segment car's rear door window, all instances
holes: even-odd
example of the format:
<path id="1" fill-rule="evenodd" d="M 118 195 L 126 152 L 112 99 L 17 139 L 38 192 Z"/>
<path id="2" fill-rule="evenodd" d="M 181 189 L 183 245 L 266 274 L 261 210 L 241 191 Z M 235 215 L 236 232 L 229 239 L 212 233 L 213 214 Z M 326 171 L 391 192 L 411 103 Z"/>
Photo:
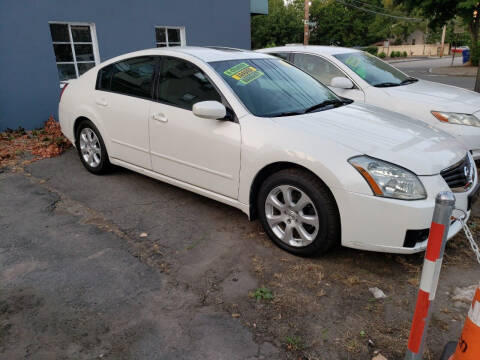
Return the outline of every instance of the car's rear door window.
<path id="1" fill-rule="evenodd" d="M 152 88 L 156 64 L 156 58 L 151 56 L 143 56 L 129 59 L 112 64 L 100 70 L 98 76 L 97 85 L 97 89 L 109 91 L 121 94 L 145 98 L 151 98 L 152 94 Z"/>
<path id="2" fill-rule="evenodd" d="M 289 53 L 271 53 L 269 54 L 280 58 L 284 60 L 289 61 L 290 55 Z"/>
<path id="3" fill-rule="evenodd" d="M 99 70 L 97 77 L 97 81 L 96 88 L 97 90 L 101 90 L 110 91 L 111 85 L 111 81 L 114 65 L 115 64 L 111 64 Z"/>
<path id="4" fill-rule="evenodd" d="M 159 73 L 159 82 L 157 96 L 159 101 L 186 109 L 191 111 L 194 104 L 201 101 L 206 101 L 210 100 L 222 102 L 221 97 L 204 72 L 195 65 L 185 60 L 172 57 L 164 57 L 162 61 Z"/>

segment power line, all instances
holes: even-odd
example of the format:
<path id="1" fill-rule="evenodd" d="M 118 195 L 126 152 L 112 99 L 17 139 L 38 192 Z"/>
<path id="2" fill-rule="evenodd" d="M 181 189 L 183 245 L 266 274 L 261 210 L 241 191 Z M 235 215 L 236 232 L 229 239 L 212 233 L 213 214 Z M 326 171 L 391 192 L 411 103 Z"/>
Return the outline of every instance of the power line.
<path id="1" fill-rule="evenodd" d="M 357 3 L 358 3 L 367 7 L 368 8 L 370 8 L 382 10 L 384 11 L 385 9 L 385 7 L 376 6 L 376 5 L 363 2 L 364 1 L 356 0 L 351 0 L 352 2 Z M 360 6 L 359 4 L 358 6 Z"/>
<path id="2" fill-rule="evenodd" d="M 356 9 L 367 12 L 373 13 L 379 15 L 393 18 L 402 20 L 415 22 L 419 22 L 423 21 L 423 19 L 407 17 L 403 16 L 399 16 L 381 12 L 378 12 L 370 9 L 366 9 L 361 7 L 354 4 L 348 3 L 341 0 L 333 0 L 335 1 L 346 6 L 355 8 Z"/>

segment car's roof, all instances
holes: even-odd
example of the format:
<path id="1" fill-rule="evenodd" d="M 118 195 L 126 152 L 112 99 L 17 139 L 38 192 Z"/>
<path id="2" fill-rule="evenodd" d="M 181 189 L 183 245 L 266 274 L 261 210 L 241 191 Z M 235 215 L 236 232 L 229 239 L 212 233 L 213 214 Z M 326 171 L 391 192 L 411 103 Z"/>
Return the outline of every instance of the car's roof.
<path id="1" fill-rule="evenodd" d="M 231 60 L 264 58 L 271 58 L 271 55 L 261 53 L 248 50 L 224 47 L 207 47 L 185 46 L 181 46 L 177 47 L 169 47 L 157 48 L 142 50 L 126 54 L 121 56 L 123 58 L 136 56 L 155 55 L 162 55 L 187 54 L 193 56 L 207 62 Z"/>
<path id="2" fill-rule="evenodd" d="M 333 55 L 346 53 L 353 52 L 358 52 L 362 50 L 360 50 L 351 48 L 331 46 L 306 45 L 305 45 L 297 44 L 299 45 L 287 45 L 285 46 L 268 48 L 257 50 L 257 52 L 267 53 L 284 51 L 285 52 L 294 52 L 294 51 L 315 53 L 327 55 Z"/>

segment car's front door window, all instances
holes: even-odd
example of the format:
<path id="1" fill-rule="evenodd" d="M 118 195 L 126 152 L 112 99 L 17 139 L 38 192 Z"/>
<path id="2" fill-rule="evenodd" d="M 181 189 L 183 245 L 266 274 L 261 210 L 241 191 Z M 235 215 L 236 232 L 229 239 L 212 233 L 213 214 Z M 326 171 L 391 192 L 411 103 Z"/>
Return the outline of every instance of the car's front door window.
<path id="1" fill-rule="evenodd" d="M 335 77 L 345 77 L 344 73 L 340 70 L 334 65 L 328 61 L 318 56 L 308 54 L 296 53 L 293 61 L 296 66 L 305 71 L 327 86 L 331 85 L 331 80 Z"/>
<path id="2" fill-rule="evenodd" d="M 169 57 L 165 57 L 162 62 L 159 78 L 158 97 L 159 101 L 188 110 L 192 110 L 193 105 L 197 102 L 211 100 L 222 102 L 221 97 L 202 70 L 193 64 L 181 59 Z"/>

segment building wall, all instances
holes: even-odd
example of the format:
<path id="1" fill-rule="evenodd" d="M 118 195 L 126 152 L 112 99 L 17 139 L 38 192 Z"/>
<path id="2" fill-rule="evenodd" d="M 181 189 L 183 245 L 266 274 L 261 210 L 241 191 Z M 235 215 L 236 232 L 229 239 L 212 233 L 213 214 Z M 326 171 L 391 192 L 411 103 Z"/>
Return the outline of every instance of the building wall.
<path id="1" fill-rule="evenodd" d="M 48 21 L 95 23 L 101 61 L 131 51 L 155 47 L 154 26 L 185 26 L 187 45 L 212 45 L 250 48 L 250 5 L 249 1 L 229 0 L 86 0 L 0 0 L 0 129 L 21 127 L 32 128 L 40 126 L 51 114 L 56 117 L 60 88 Z"/>
<path id="2" fill-rule="evenodd" d="M 439 56 L 441 51 L 441 46 L 437 44 L 422 44 L 418 45 L 407 45 L 385 46 L 378 46 L 378 53 L 384 52 L 388 57 L 394 51 L 407 52 L 408 56 Z M 449 54 L 450 44 L 446 43 L 444 46 L 444 56 Z"/>

